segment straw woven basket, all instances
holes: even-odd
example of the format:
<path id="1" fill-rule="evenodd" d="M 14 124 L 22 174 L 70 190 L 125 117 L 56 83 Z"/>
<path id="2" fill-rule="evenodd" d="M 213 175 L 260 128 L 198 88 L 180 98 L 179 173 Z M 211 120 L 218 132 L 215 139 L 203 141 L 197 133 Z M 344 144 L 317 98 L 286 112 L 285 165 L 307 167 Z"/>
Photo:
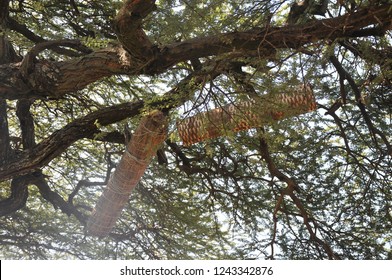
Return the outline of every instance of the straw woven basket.
<path id="1" fill-rule="evenodd" d="M 312 89 L 309 85 L 303 85 L 290 93 L 274 94 L 276 95 L 268 94 L 263 96 L 258 99 L 253 99 L 235 104 L 230 104 L 207 112 L 203 112 L 196 115 L 177 122 L 177 128 L 179 135 L 182 140 L 184 145 L 187 146 L 205 140 L 227 135 L 233 132 L 235 132 L 261 126 L 281 119 L 296 116 L 316 109 L 316 104 Z"/>

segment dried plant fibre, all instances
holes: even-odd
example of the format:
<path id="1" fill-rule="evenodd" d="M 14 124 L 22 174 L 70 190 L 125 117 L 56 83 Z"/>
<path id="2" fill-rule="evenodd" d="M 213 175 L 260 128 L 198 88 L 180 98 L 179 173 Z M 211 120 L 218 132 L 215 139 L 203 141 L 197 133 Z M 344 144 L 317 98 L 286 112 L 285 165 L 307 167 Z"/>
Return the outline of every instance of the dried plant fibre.
<path id="1" fill-rule="evenodd" d="M 295 116 L 315 110 L 316 106 L 314 95 L 310 85 L 303 85 L 294 89 L 292 93 L 271 94 L 267 94 L 257 99 L 253 99 L 235 104 L 231 104 L 205 112 L 203 112 L 177 122 L 177 128 L 179 135 L 182 140 L 184 145 L 186 146 L 209 139 L 232 134 L 234 132 L 262 126 L 278 120 Z"/>
<path id="2" fill-rule="evenodd" d="M 132 136 L 120 161 L 117 166 L 87 223 L 87 230 L 89 234 L 102 237 L 110 233 L 127 202 L 130 194 L 140 180 L 154 155 L 167 136 L 167 123 L 166 116 L 161 112 L 156 110 L 142 118 L 136 130 Z"/>

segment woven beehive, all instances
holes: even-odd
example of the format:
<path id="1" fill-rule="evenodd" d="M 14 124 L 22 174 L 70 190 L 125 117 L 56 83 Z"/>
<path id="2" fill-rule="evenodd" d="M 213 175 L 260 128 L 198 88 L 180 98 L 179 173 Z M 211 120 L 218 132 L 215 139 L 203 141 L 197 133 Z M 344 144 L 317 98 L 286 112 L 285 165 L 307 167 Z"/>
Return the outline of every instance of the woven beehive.
<path id="1" fill-rule="evenodd" d="M 110 179 L 104 191 L 96 205 L 94 210 L 87 223 L 87 230 L 89 234 L 102 237 L 108 235 L 112 229 L 126 204 L 132 191 L 136 186 L 143 175 L 152 158 L 161 144 L 167 138 L 167 120 L 163 113 L 159 111 L 154 111 L 142 119 L 127 146 L 125 152 Z"/>
<path id="2" fill-rule="evenodd" d="M 235 104 L 231 104 L 205 112 L 200 113 L 196 115 L 177 122 L 177 130 L 185 146 L 189 145 L 209 139 L 227 135 L 231 133 L 257 127 L 285 118 L 296 116 L 316 109 L 316 104 L 312 89 L 309 85 L 303 85 L 289 93 L 273 94 L 267 94 L 257 99 L 253 99 Z"/>

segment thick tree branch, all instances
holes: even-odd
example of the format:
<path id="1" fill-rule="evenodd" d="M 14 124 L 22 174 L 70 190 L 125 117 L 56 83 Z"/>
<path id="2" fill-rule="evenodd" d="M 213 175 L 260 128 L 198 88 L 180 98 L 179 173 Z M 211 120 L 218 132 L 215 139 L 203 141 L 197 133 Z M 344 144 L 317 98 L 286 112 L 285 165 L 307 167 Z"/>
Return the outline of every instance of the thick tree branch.
<path id="1" fill-rule="evenodd" d="M 51 190 L 40 170 L 29 174 L 23 175 L 13 179 L 11 185 L 11 195 L 6 199 L 0 202 L 0 216 L 4 216 L 9 215 L 22 208 L 25 206 L 28 196 L 28 185 L 33 184 L 37 186 L 42 196 L 47 200 L 52 203 L 55 209 L 59 208 L 65 213 L 69 216 L 72 214 L 83 224 L 85 224 L 86 219 L 83 214 L 76 210 L 76 209 L 71 203 L 67 203 L 59 194 Z"/>
<path id="2" fill-rule="evenodd" d="M 0 65 L 0 98 L 12 99 L 31 98 L 44 98 L 48 97 L 55 98 L 61 98 L 67 93 L 73 92 L 82 89 L 86 86 L 102 78 L 118 74 L 128 74 L 134 65 L 125 50 L 119 47 L 111 47 L 106 49 L 100 50 L 82 57 L 68 60 L 63 62 L 56 62 L 44 60 L 34 63 L 34 71 L 29 73 L 29 83 L 24 78 L 20 68 L 21 64 L 16 64 Z"/>
<path id="3" fill-rule="evenodd" d="M 8 64 L 13 62 L 17 62 L 21 60 L 21 57 L 17 55 L 12 45 L 8 39 L 4 35 L 0 35 L 0 65 L 3 64 Z M 0 31 L 1 33 L 1 28 Z"/>
<path id="4" fill-rule="evenodd" d="M 8 123 L 7 104 L 6 100 L 0 97 L 0 165 L 5 164 L 11 156 L 12 151 L 10 144 L 10 139 Z M 14 50 L 11 43 L 7 40 L 5 36 L 0 36 L 0 65 L 13 62 L 19 59 Z M 0 12 L 0 27 L 2 23 L 6 14 L 7 9 L 5 7 L 4 10 Z M 7 5 L 9 1 L 2 1 L 0 4 Z"/>
<path id="5" fill-rule="evenodd" d="M 33 98 L 31 97 L 41 98 L 47 95 L 40 95 L 33 93 L 32 89 L 27 85 L 23 79 L 22 75 L 20 75 L 19 69 L 20 64 L 0 64 L 0 99 L 7 99 L 12 100 L 24 98 Z"/>
<path id="6" fill-rule="evenodd" d="M 354 13 L 334 18 L 322 20 L 315 20 L 302 25 L 291 25 L 283 27 L 274 27 L 268 26 L 261 30 L 252 30 L 245 32 L 235 32 L 193 39 L 165 46 L 161 50 L 156 60 L 148 66 L 146 72 L 155 71 L 159 72 L 166 68 L 179 62 L 195 58 L 228 53 L 239 56 L 253 56 L 266 57 L 272 54 L 275 49 L 298 48 L 307 44 L 322 40 L 333 40 L 339 38 L 347 38 L 361 36 L 380 35 L 377 30 L 376 34 L 359 34 L 365 30 L 373 30 L 373 28 L 367 29 L 365 28 L 374 25 L 382 25 L 385 30 L 390 30 L 392 26 L 391 13 L 392 4 L 379 7 L 366 8 Z"/>
<path id="7" fill-rule="evenodd" d="M 86 138 L 93 140 L 113 143 L 122 144 L 126 143 L 125 137 L 123 132 L 115 131 L 105 133 L 100 131 L 95 135 L 87 136 Z"/>
<path id="8" fill-rule="evenodd" d="M 152 48 L 152 44 L 145 33 L 142 28 L 142 20 L 151 12 L 156 9 L 155 0 L 125 0 L 123 5 L 116 17 L 114 21 L 114 26 L 118 39 L 125 49 L 129 52 L 133 59 L 140 61 L 143 64 L 152 59 L 153 52 Z"/>
<path id="9" fill-rule="evenodd" d="M 7 104 L 5 100 L 4 99 L 0 99 L 0 166 L 4 164 L 6 164 L 9 159 L 11 153 L 10 140 L 8 124 L 7 111 Z"/>
<path id="10" fill-rule="evenodd" d="M 24 151 L 6 165 L 0 166 L 0 181 L 3 181 L 19 175 L 25 174 L 40 168 L 48 163 L 63 152 L 71 145 L 78 140 L 84 138 L 90 138 L 99 131 L 97 124 L 104 126 L 114 123 L 133 116 L 137 115 L 143 106 L 143 102 L 128 103 L 112 106 L 107 108 L 101 109 L 86 116 L 76 120 L 57 131 L 31 149 Z"/>
<path id="11" fill-rule="evenodd" d="M 82 46 L 81 42 L 78 40 L 56 40 L 52 41 L 48 41 L 39 43 L 32 48 L 26 55 L 23 59 L 21 64 L 20 66 L 20 70 L 23 76 L 27 78 L 28 74 L 34 70 L 34 61 L 37 55 L 44 50 L 56 47 L 64 46 L 69 47 L 76 48 L 74 47 Z"/>
<path id="12" fill-rule="evenodd" d="M 179 62 L 215 55 L 228 54 L 233 58 L 238 57 L 259 57 L 264 58 L 274 53 L 276 49 L 296 48 L 322 40 L 333 40 L 339 38 L 348 38 L 358 36 L 357 32 L 374 25 L 383 25 L 385 30 L 391 28 L 391 4 L 377 7 L 366 8 L 354 13 L 334 18 L 322 20 L 315 20 L 304 25 L 299 25 L 279 27 L 268 27 L 262 30 L 252 30 L 245 32 L 234 32 L 201 38 L 197 38 L 164 46 L 154 53 L 154 58 L 149 60 L 142 68 L 138 56 L 143 54 L 135 54 L 118 46 L 100 50 L 76 59 L 60 62 L 40 61 L 35 64 L 34 71 L 30 74 L 30 78 L 35 80 L 34 85 L 25 85 L 19 71 L 20 65 L 12 65 L 0 66 L 0 98 L 16 99 L 33 95 L 41 98 L 47 96 L 59 98 L 70 92 L 82 89 L 87 85 L 102 78 L 118 74 L 152 74 L 161 73 Z M 143 9 L 140 13 L 144 16 Z"/>
<path id="13" fill-rule="evenodd" d="M 35 144 L 34 120 L 30 112 L 30 107 L 32 103 L 31 101 L 26 99 L 22 99 L 17 102 L 16 114 L 19 120 L 22 134 L 22 142 L 24 150 L 34 148 Z"/>
<path id="14" fill-rule="evenodd" d="M 0 26 L 1 26 L 6 18 L 7 18 L 9 9 L 9 4 L 10 0 L 0 0 Z"/>
<path id="15" fill-rule="evenodd" d="M 11 185 L 11 195 L 7 199 L 0 201 L 0 216 L 5 216 L 11 214 L 25 206 L 28 196 L 28 186 L 35 175 L 27 174 L 16 178 L 12 180 Z"/>
<path id="16" fill-rule="evenodd" d="M 0 166 L 0 181 L 6 180 L 18 175 L 24 174 L 40 168 L 48 163 L 63 152 L 71 145 L 78 140 L 84 138 L 92 138 L 100 132 L 97 125 L 105 126 L 137 115 L 143 107 L 160 109 L 166 113 L 171 109 L 176 107 L 186 101 L 192 96 L 195 89 L 196 89 L 208 79 L 214 78 L 226 69 L 226 65 L 222 63 L 220 64 L 206 64 L 207 69 L 213 68 L 213 70 L 208 70 L 202 69 L 189 75 L 175 87 L 158 100 L 140 101 L 132 103 L 126 103 L 101 109 L 86 116 L 76 120 L 57 131 L 31 149 L 23 151 L 18 157 L 9 162 L 7 165 Z"/>

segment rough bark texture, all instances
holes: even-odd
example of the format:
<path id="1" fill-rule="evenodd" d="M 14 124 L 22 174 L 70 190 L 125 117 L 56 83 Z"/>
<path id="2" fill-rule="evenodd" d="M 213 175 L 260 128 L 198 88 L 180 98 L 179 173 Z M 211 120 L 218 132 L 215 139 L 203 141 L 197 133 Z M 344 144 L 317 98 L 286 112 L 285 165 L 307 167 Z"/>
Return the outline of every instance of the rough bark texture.
<path id="1" fill-rule="evenodd" d="M 28 175 L 20 176 L 12 180 L 11 187 L 11 193 L 9 197 L 1 201 L 0 202 L 0 216 L 5 216 L 15 212 L 25 206 L 28 196 L 28 185 L 31 179 L 31 175 L 29 173 Z"/>
<path id="2" fill-rule="evenodd" d="M 14 99 L 36 97 L 36 98 L 51 97 L 60 98 L 66 94 L 83 88 L 87 85 L 102 78 L 118 74 L 154 74 L 161 73 L 179 62 L 220 54 L 230 54 L 232 58 L 245 56 L 262 58 L 270 55 L 275 49 L 297 48 L 321 40 L 334 40 L 338 38 L 345 38 L 377 35 L 381 35 L 391 28 L 391 3 L 380 6 L 367 8 L 335 18 L 320 20 L 315 20 L 304 25 L 292 25 L 281 27 L 268 27 L 242 32 L 233 32 L 192 39 L 159 47 L 151 45 L 138 24 L 133 23 L 130 30 L 137 32 L 132 36 L 127 31 L 123 40 L 124 46 L 114 46 L 104 49 L 76 58 L 59 62 L 41 60 L 35 63 L 27 79 L 20 72 L 21 63 L 15 63 L 0 65 L 0 98 Z M 146 11 L 153 11 L 153 1 L 146 1 L 135 6 L 128 4 L 123 7 L 121 16 L 117 17 L 117 23 L 121 26 L 127 15 L 137 22 L 146 15 Z M 135 16 L 131 10 L 135 8 L 140 9 L 139 16 Z M 128 2 L 143 2 L 141 1 L 125 1 Z M 131 44 L 132 39 L 138 40 Z M 117 32 L 122 32 L 120 26 Z"/>
<path id="3" fill-rule="evenodd" d="M 0 166 L 0 181 L 6 180 L 18 175 L 22 175 L 38 169 L 42 167 L 53 159 L 58 156 L 77 140 L 92 137 L 101 131 L 97 128 L 97 123 L 103 126 L 120 121 L 129 117 L 132 117 L 138 114 L 143 106 L 143 102 L 136 102 L 134 103 L 126 103 L 98 110 L 82 118 L 76 120 L 67 125 L 63 128 L 57 131 L 47 138 L 42 141 L 31 149 L 25 150 L 12 159 L 7 164 Z"/>
<path id="4" fill-rule="evenodd" d="M 142 28 L 142 20 L 151 12 L 156 9 L 155 0 L 126 0 L 116 17 L 114 22 L 114 26 L 119 40 L 124 47 L 131 55 L 134 59 L 141 63 L 141 66 L 153 58 L 153 45 L 148 38 Z"/>
<path id="5" fill-rule="evenodd" d="M 167 137 L 167 121 L 165 115 L 159 111 L 154 111 L 142 119 L 138 127 L 127 146 L 125 152 L 95 208 L 87 224 L 87 230 L 91 235 L 100 236 L 105 236 L 109 234 L 119 216 L 127 201 L 131 192 L 136 186 L 143 175 L 150 162 L 151 159 L 159 147 Z"/>
<path id="6" fill-rule="evenodd" d="M 305 85 L 291 93 L 275 95 L 266 95 L 258 100 L 253 99 L 248 101 L 229 105 L 196 115 L 178 122 L 177 125 L 178 132 L 184 144 L 189 145 L 202 141 L 226 135 L 235 132 L 261 126 L 281 119 L 296 116 L 316 109 L 316 105 L 312 89 L 309 85 Z"/>
<path id="7" fill-rule="evenodd" d="M 6 163 L 8 160 L 10 156 L 11 151 L 10 142 L 10 138 L 8 126 L 7 115 L 7 105 L 5 100 L 1 99 L 0 100 L 0 166 Z"/>

